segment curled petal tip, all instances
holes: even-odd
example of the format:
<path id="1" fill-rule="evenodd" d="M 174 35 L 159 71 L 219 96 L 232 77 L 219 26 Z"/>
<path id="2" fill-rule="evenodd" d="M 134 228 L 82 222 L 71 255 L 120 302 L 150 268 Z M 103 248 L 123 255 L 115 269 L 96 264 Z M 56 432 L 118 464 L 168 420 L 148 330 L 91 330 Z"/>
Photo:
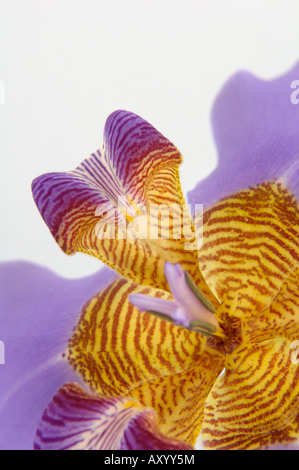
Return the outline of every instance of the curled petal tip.
<path id="1" fill-rule="evenodd" d="M 34 449 L 39 450 L 166 450 L 193 449 L 189 444 L 162 434 L 159 429 L 157 417 L 154 410 L 142 407 L 136 402 L 128 398 L 121 398 L 91 395 L 74 383 L 68 383 L 59 389 L 55 396 L 48 405 L 39 423 L 35 438 Z"/>

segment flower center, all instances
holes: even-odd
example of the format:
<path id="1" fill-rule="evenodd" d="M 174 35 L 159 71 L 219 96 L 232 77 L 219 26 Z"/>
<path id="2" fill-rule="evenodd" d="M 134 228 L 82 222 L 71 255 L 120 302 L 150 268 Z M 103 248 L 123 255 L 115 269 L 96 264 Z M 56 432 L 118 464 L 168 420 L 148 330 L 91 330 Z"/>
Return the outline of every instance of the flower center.
<path id="1" fill-rule="evenodd" d="M 215 317 L 216 308 L 195 285 L 188 273 L 184 272 L 179 264 L 173 264 L 166 262 L 164 267 L 165 275 L 175 301 L 162 299 L 141 294 L 132 294 L 129 299 L 131 303 L 142 311 L 146 311 L 176 325 L 184 327 L 189 330 L 197 332 L 209 337 L 220 334 L 220 328 L 216 315 Z"/>

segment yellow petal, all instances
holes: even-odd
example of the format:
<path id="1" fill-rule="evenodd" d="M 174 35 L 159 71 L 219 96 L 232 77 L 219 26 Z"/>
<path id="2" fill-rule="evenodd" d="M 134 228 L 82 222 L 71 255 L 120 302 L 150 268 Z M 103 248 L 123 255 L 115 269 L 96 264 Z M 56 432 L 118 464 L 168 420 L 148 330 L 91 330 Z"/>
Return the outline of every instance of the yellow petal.
<path id="1" fill-rule="evenodd" d="M 187 438 L 193 443 L 201 423 L 204 399 L 223 367 L 223 359 L 217 354 L 214 359 L 210 354 L 203 353 L 207 341 L 204 336 L 173 325 L 147 313 L 141 313 L 129 303 L 128 296 L 133 293 L 146 294 L 172 300 L 172 296 L 164 291 L 134 284 L 133 282 L 120 278 L 87 304 L 72 338 L 69 343 L 69 360 L 72 365 L 83 377 L 93 390 L 101 394 L 112 396 L 126 396 L 136 398 L 142 405 L 153 407 L 158 414 L 162 431 L 174 437 Z"/>
<path id="2" fill-rule="evenodd" d="M 201 437 L 206 449 L 256 449 L 261 447 L 278 443 L 287 443 L 297 439 L 299 435 L 299 361 L 294 361 L 292 354 L 293 352 L 290 341 L 281 339 L 274 342 L 248 348 L 244 347 L 240 349 L 234 360 L 235 367 L 219 377 L 206 401 L 205 414 Z"/>

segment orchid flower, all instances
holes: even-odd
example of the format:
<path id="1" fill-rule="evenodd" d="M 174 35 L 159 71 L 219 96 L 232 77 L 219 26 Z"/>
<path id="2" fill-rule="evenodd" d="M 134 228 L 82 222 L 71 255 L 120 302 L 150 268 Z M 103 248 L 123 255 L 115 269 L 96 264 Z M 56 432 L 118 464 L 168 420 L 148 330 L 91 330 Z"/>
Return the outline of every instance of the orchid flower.
<path id="1" fill-rule="evenodd" d="M 180 186 L 178 168 L 182 160 L 180 152 L 150 124 L 135 114 L 118 110 L 107 118 L 102 147 L 87 158 L 72 172 L 44 174 L 33 181 L 32 190 L 37 207 L 59 246 L 67 254 L 82 252 L 97 257 L 110 267 L 82 281 L 63 281 L 44 271 L 42 280 L 37 270 L 34 281 L 39 287 L 38 295 L 32 291 L 23 306 L 28 316 L 22 317 L 19 305 L 28 275 L 19 278 L 18 336 L 26 339 L 33 363 L 26 357 L 12 375 L 5 369 L 3 385 L 5 392 L 0 407 L 1 418 L 11 422 L 11 437 L 17 426 L 26 430 L 26 444 L 19 430 L 17 445 L 26 446 L 30 437 L 36 449 L 191 449 L 199 439 L 205 449 L 257 449 L 296 446 L 299 435 L 299 363 L 294 354 L 294 345 L 299 338 L 299 296 L 298 292 L 299 230 L 298 198 L 299 108 L 291 102 L 292 84 L 299 76 L 299 64 L 286 75 L 271 81 L 263 81 L 244 71 L 232 77 L 217 97 L 212 114 L 212 121 L 219 158 L 217 169 L 188 194 L 189 214 Z M 16 307 L 12 308 L 13 275 L 7 276 L 11 266 L 6 267 L 5 311 L 11 309 L 13 316 L 4 341 L 9 344 L 15 328 Z M 191 208 L 204 203 L 204 212 L 201 220 Z"/>

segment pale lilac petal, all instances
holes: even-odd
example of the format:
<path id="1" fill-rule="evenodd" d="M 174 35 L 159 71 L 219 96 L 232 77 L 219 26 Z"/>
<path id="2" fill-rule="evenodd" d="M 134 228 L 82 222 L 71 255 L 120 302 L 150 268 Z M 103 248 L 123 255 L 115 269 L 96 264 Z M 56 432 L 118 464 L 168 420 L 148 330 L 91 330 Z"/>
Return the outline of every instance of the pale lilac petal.
<path id="1" fill-rule="evenodd" d="M 0 449 L 32 449 L 36 427 L 47 404 L 60 386 L 67 381 L 80 379 L 71 369 L 63 355 L 69 338 L 85 303 L 102 288 L 112 281 L 116 274 L 106 267 L 96 274 L 79 280 L 68 280 L 62 278 L 45 268 L 24 262 L 12 262 L 0 264 L 0 339 L 5 345 L 5 364 L 0 366 Z"/>
<path id="2" fill-rule="evenodd" d="M 195 189 L 188 194 L 188 202 L 192 204 L 203 204 L 207 207 L 234 192 L 276 178 L 280 178 L 289 171 L 287 185 L 299 200 L 299 104 L 292 103 L 291 96 L 296 90 L 291 88 L 292 83 L 299 78 L 299 62 L 294 68 L 284 75 L 273 80 L 262 80 L 246 72 L 237 73 L 226 83 L 216 99 L 212 112 L 212 123 L 219 161 L 216 170 L 209 176 L 198 184 Z M 200 169 L 200 155 L 197 162 Z"/>
<path id="3" fill-rule="evenodd" d="M 76 384 L 69 383 L 62 387 L 48 405 L 38 426 L 35 439 L 34 448 L 40 450 L 172 450 L 193 449 L 189 445 L 181 441 L 169 438 L 161 434 L 158 428 L 157 418 L 154 410 L 143 408 L 135 401 L 125 398 L 117 398 L 101 397 L 89 394 Z"/>

